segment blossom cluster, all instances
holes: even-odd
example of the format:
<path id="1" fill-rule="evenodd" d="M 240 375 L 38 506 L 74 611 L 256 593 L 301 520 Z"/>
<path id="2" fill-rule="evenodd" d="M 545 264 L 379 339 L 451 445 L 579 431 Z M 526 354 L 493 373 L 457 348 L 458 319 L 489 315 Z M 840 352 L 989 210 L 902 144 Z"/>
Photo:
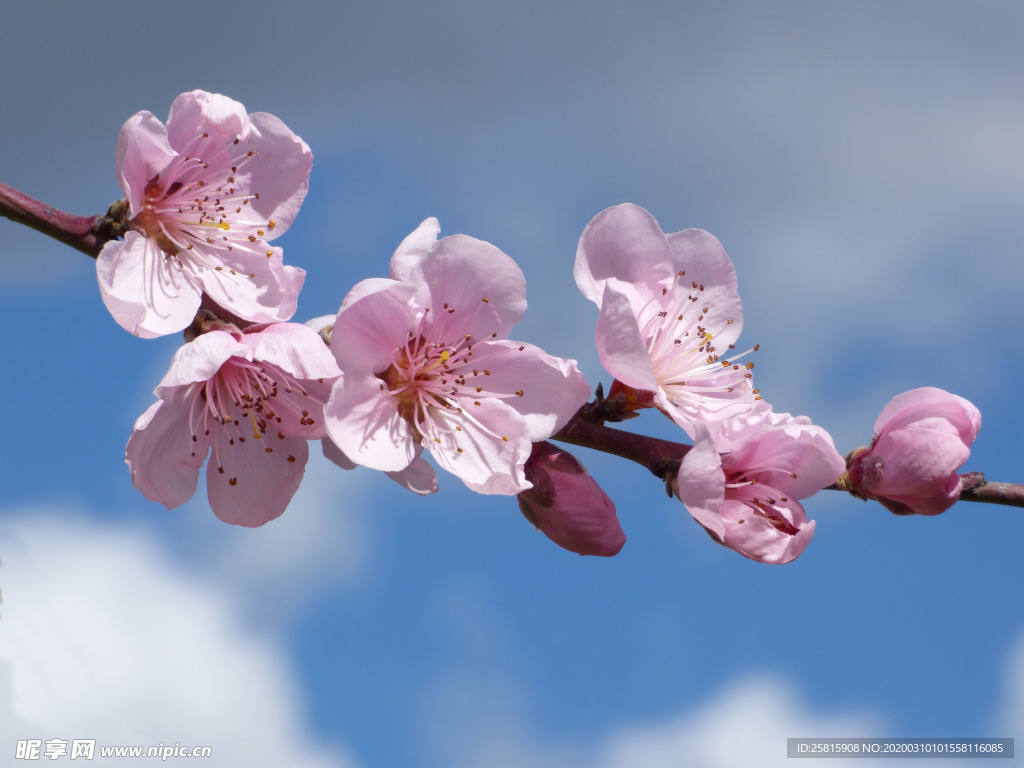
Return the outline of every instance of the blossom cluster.
<path id="1" fill-rule="evenodd" d="M 117 323 L 145 339 L 184 330 L 186 339 L 154 393 L 158 399 L 137 421 L 125 453 L 133 482 L 147 498 L 175 508 L 194 495 L 204 463 L 208 498 L 214 513 L 227 523 L 258 527 L 282 514 L 302 480 L 311 440 L 340 468 L 370 467 L 419 495 L 437 492 L 436 464 L 477 493 L 516 496 L 523 515 L 557 545 L 580 554 L 611 556 L 626 543 L 613 502 L 575 457 L 551 443 L 573 419 L 582 419 L 592 390 L 574 362 L 508 336 L 526 310 L 525 277 L 513 259 L 492 244 L 464 235 L 441 236 L 437 219 L 427 219 L 400 244 L 391 259 L 388 276 L 361 281 L 344 296 L 337 313 L 302 324 L 291 322 L 305 275 L 269 243 L 290 227 L 307 192 L 312 156 L 307 145 L 272 114 L 248 114 L 241 104 L 217 94 L 194 90 L 175 99 L 166 124 L 144 111 L 126 121 L 117 143 L 117 171 L 128 209 L 124 239 L 107 242 L 96 263 L 101 296 Z M 693 442 L 661 475 L 695 521 L 720 543 L 760 563 L 788 563 L 805 550 L 815 530 L 800 501 L 833 484 L 901 513 L 938 514 L 955 501 L 960 491 L 958 471 L 980 426 L 980 416 L 969 402 L 939 390 L 916 390 L 896 398 L 880 415 L 873 442 L 843 461 L 826 431 L 805 417 L 775 412 L 753 384 L 752 349 L 736 352 L 744 321 L 735 268 L 718 239 L 698 228 L 665 234 L 648 211 L 627 203 L 600 212 L 582 231 L 573 272 L 580 291 L 599 308 L 595 340 L 601 364 L 614 379 L 607 397 L 597 388 L 604 421 L 629 418 L 644 408 L 662 413 Z"/>
<path id="2" fill-rule="evenodd" d="M 585 228 L 577 251 L 575 274 L 579 289 L 600 308 L 595 340 L 603 366 L 616 380 L 611 390 L 634 407 L 656 407 L 694 440 L 668 484 L 697 522 L 719 542 L 752 559 L 769 563 L 787 563 L 804 551 L 815 529 L 799 501 L 836 481 L 845 467 L 827 432 L 805 418 L 775 413 L 752 384 L 752 362 L 741 360 L 751 353 L 734 353 L 743 322 L 735 268 L 718 240 L 704 230 L 692 229 L 665 235 L 648 211 L 626 203 L 598 214 Z"/>

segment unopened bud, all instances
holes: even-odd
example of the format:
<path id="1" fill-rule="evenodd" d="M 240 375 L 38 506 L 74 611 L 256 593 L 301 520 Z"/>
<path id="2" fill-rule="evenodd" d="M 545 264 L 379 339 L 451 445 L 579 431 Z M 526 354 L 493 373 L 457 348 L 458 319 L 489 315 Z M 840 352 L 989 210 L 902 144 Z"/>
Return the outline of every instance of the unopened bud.
<path id="1" fill-rule="evenodd" d="M 621 550 L 626 538 L 617 519 L 614 504 L 579 461 L 569 453 L 548 442 L 534 443 L 532 453 L 525 466 L 526 478 L 533 484 L 532 488 L 517 495 L 517 499 L 523 515 L 537 528 L 559 546 L 582 555 L 613 556 Z"/>
<path id="2" fill-rule="evenodd" d="M 963 485 L 958 471 L 970 455 L 970 447 L 980 428 L 981 418 L 978 409 L 965 399 L 936 388 L 919 388 L 896 396 L 885 407 L 875 423 L 875 435 L 869 447 L 856 449 L 847 458 L 847 471 L 836 485 L 859 496 L 877 501 L 895 514 L 935 515 L 943 512 L 958 500 Z"/>

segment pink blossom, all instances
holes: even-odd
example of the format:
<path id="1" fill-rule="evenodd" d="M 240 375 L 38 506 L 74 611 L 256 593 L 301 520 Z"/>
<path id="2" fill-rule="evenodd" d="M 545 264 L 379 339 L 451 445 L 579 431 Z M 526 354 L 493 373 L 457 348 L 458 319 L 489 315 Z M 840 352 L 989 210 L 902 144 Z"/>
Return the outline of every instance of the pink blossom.
<path id="1" fill-rule="evenodd" d="M 433 468 L 421 457 L 417 457 L 409 466 L 402 470 L 384 473 L 390 478 L 407 489 L 419 495 L 435 494 L 439 488 Z M 354 462 L 329 438 L 325 437 L 321 440 L 323 455 L 342 469 L 353 470 L 359 465 Z M 307 321 L 303 324 L 315 330 L 329 346 L 337 315 L 322 316 Z"/>
<path id="2" fill-rule="evenodd" d="M 546 441 L 534 443 L 532 454 L 526 464 L 526 477 L 534 486 L 518 494 L 517 501 L 524 516 L 550 539 L 563 548 L 581 555 L 614 556 L 622 549 L 626 538 L 617 518 L 614 504 L 580 462 L 571 454 Z"/>
<path id="3" fill-rule="evenodd" d="M 435 472 L 429 463 L 420 456 L 416 456 L 410 464 L 402 470 L 384 472 L 388 477 L 403 487 L 419 495 L 429 495 L 437 492 L 439 488 Z M 347 470 L 352 470 L 359 466 L 356 462 L 352 461 L 330 438 L 326 437 L 321 440 L 323 455 L 341 468 Z"/>
<path id="4" fill-rule="evenodd" d="M 589 389 L 574 361 L 552 357 L 532 345 L 507 340 L 507 332 L 521 317 L 526 309 L 524 276 L 514 261 L 491 244 L 460 234 L 426 244 L 436 233 L 436 220 L 425 221 L 411 239 L 423 241 L 416 250 L 400 247 L 391 269 L 398 279 L 373 279 L 357 284 L 345 299 L 334 324 L 331 346 L 343 374 L 334 387 L 326 411 L 328 436 L 352 462 L 391 473 L 407 469 L 426 448 L 442 467 L 460 477 L 473 491 L 513 495 L 529 487 L 523 469 L 534 442 L 547 438 L 560 428 L 589 396 Z"/>
<path id="5" fill-rule="evenodd" d="M 580 238 L 574 273 L 581 292 L 601 309 L 596 330 L 596 344 L 604 368 L 620 382 L 642 392 L 651 392 L 654 404 L 690 433 L 695 422 L 723 419 L 748 409 L 758 396 L 750 384 L 752 363 L 740 365 L 728 359 L 742 328 L 742 310 L 734 267 L 717 239 L 703 230 L 693 229 L 665 235 L 651 215 L 639 206 L 624 204 L 602 211 L 588 224 Z"/>
<path id="6" fill-rule="evenodd" d="M 329 350 L 315 331 L 296 323 L 248 327 L 244 332 L 216 330 L 201 335 L 178 350 L 168 372 L 155 391 L 159 400 L 138 419 L 125 453 L 135 486 L 149 499 L 173 508 L 187 501 L 196 490 L 200 468 L 211 453 L 206 475 L 209 501 L 214 513 L 225 522 L 254 527 L 280 516 L 299 485 L 308 456 L 307 440 L 324 437 L 323 407 L 332 383 L 340 373 Z"/>
<path id="7" fill-rule="evenodd" d="M 684 457 L 679 468 L 675 491 L 693 517 L 718 541 L 747 557 L 765 563 L 779 564 L 789 562 L 801 554 L 811 540 L 815 524 L 808 520 L 799 501 L 832 484 L 843 471 L 844 464 L 826 430 L 811 424 L 807 418 L 772 413 L 767 406 L 760 406 L 743 415 L 715 424 L 697 424 L 694 447 Z"/>
<path id="8" fill-rule="evenodd" d="M 292 317 L 305 272 L 282 263 L 281 250 L 267 243 L 289 228 L 305 196 L 313 157 L 307 145 L 272 114 L 247 114 L 242 105 L 222 95 L 195 91 L 179 95 L 172 104 L 166 126 L 145 110 L 130 118 L 121 129 L 116 156 L 117 173 L 130 210 L 129 230 L 122 241 L 107 242 L 96 262 L 102 299 L 117 322 L 135 335 L 149 338 L 179 331 L 191 323 L 204 294 L 237 317 L 254 322 L 275 322 Z"/>
<path id="9" fill-rule="evenodd" d="M 869 447 L 859 449 L 851 454 L 843 484 L 863 497 L 876 500 L 896 514 L 936 515 L 943 512 L 958 500 L 963 481 L 957 472 L 969 457 L 970 448 L 981 426 L 981 415 L 977 408 L 967 400 L 940 389 L 927 387 L 900 393 L 887 404 L 875 422 L 873 439 Z"/>

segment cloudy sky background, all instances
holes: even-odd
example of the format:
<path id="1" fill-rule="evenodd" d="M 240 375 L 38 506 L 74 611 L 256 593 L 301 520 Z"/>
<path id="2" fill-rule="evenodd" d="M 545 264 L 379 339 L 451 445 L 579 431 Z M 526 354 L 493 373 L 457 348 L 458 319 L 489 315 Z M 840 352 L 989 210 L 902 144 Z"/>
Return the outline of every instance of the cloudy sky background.
<path id="1" fill-rule="evenodd" d="M 618 558 L 594 561 L 561 551 L 523 521 L 512 500 L 473 495 L 447 475 L 438 496 L 420 500 L 370 471 L 341 472 L 316 460 L 286 516 L 253 532 L 214 520 L 203 497 L 171 512 L 140 497 L 123 466 L 123 445 L 180 340 L 139 341 L 117 328 L 98 299 L 93 261 L 16 224 L 1 220 L 5 428 L 0 517 L 0 754 L 22 738 L 94 738 L 104 744 L 208 744 L 217 766 L 572 766 L 783 765 L 787 736 L 1024 736 L 1024 609 L 1019 591 L 1022 512 L 964 503 L 936 519 L 906 519 L 833 493 L 806 502 L 816 539 L 799 561 L 774 569 L 715 546 L 645 471 L 587 451 L 578 453 L 616 502 L 629 541 Z M 253 3 L 16 3 L 0 11 L 0 181 L 75 214 L 102 213 L 119 194 L 112 162 L 119 126 L 138 109 L 164 116 L 177 93 L 203 87 L 280 116 L 315 152 L 310 194 L 284 245 L 286 260 L 309 271 L 296 319 L 333 312 L 356 280 L 384 274 L 391 251 L 423 218 L 497 244 L 525 270 L 530 310 L 512 335 L 578 361 L 590 384 L 609 383 L 592 348 L 596 310 L 576 291 L 571 272 L 579 232 L 602 208 L 629 200 L 650 209 L 666 231 L 702 226 L 720 238 L 737 266 L 758 386 L 778 410 L 807 414 L 831 432 L 841 453 L 869 441 L 875 415 L 892 395 L 915 386 L 940 386 L 976 402 L 985 420 L 968 467 L 997 480 L 1024 481 L 1021 310 L 1024 168 L 1024 7 L 1012 2 L 546 3 Z M 637 428 L 678 437 L 655 418 L 636 420 Z"/>

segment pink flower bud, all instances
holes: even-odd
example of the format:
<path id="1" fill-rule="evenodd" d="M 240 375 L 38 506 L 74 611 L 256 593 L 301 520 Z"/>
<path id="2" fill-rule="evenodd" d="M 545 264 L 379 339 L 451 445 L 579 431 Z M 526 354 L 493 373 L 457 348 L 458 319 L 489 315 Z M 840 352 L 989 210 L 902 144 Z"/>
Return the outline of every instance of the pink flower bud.
<path id="1" fill-rule="evenodd" d="M 874 425 L 875 435 L 869 447 L 856 450 L 847 459 L 847 473 L 841 484 L 856 494 L 879 502 L 895 514 L 935 515 L 943 512 L 958 500 L 963 485 L 958 470 L 966 461 L 981 424 L 980 411 L 967 400 L 940 389 L 927 387 L 909 391 L 896 396 L 884 408 Z"/>
<path id="2" fill-rule="evenodd" d="M 533 525 L 559 546 L 582 555 L 613 556 L 620 551 L 626 539 L 617 519 L 614 504 L 579 461 L 569 453 L 548 442 L 538 442 L 533 445 L 531 454 L 525 465 L 525 474 L 533 487 L 517 495 L 521 512 Z"/>

